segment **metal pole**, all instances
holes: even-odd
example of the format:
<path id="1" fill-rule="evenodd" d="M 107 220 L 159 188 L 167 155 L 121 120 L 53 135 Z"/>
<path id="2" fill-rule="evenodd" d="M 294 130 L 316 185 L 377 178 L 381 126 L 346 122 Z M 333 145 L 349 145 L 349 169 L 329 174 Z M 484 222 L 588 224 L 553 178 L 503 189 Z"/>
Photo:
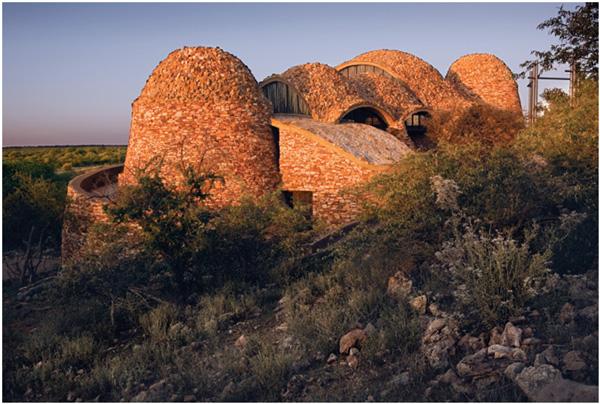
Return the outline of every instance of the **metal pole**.
<path id="1" fill-rule="evenodd" d="M 538 85 L 538 79 L 540 75 L 539 72 L 539 64 L 537 60 L 535 62 L 534 71 L 533 76 L 534 74 L 533 87 L 534 85 L 533 94 L 533 122 L 535 123 L 537 120 L 537 107 Z"/>
<path id="2" fill-rule="evenodd" d="M 570 64 L 570 85 L 569 89 L 570 101 L 571 106 L 573 106 L 574 102 L 576 83 L 577 75 L 576 77 L 576 73 L 575 54 L 571 55 Z"/>

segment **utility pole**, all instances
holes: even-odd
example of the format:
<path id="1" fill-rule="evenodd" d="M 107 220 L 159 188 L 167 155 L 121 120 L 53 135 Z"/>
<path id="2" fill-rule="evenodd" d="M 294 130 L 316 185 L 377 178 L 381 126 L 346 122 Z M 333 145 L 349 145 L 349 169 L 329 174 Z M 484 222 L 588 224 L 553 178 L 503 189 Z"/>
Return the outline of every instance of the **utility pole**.
<path id="1" fill-rule="evenodd" d="M 536 122 L 537 118 L 538 92 L 538 80 L 570 80 L 569 88 L 570 102 L 573 103 L 576 85 L 576 71 L 575 56 L 572 54 L 570 62 L 570 69 L 565 71 L 570 73 L 569 78 L 562 77 L 541 77 L 539 71 L 539 63 L 536 59 L 532 68 L 529 73 L 529 83 L 527 87 L 529 88 L 528 122 L 529 126 Z"/>

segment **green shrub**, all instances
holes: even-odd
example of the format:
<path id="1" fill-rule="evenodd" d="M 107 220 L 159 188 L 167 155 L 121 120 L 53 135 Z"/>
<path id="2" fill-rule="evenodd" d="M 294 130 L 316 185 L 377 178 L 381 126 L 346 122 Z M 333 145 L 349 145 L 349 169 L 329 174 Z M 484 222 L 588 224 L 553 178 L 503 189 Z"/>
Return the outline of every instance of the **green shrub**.
<path id="1" fill-rule="evenodd" d="M 436 255 L 443 270 L 448 271 L 448 275 L 455 297 L 467 310 L 466 317 L 474 316 L 488 326 L 506 323 L 509 317 L 522 314 L 527 304 L 538 292 L 542 279 L 549 271 L 548 267 L 550 254 L 549 250 L 544 253 L 531 253 L 530 242 L 535 234 L 531 233 L 527 239 L 520 243 L 510 237 L 499 234 L 492 236 L 478 233 L 469 226 L 457 227 L 457 233 L 455 239 L 448 241 Z"/>

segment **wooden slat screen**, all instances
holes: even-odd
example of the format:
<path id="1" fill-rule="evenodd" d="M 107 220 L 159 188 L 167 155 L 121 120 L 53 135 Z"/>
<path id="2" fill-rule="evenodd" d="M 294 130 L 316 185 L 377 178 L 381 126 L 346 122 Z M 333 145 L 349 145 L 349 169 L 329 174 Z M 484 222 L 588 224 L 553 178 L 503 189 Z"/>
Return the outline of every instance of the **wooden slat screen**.
<path id="1" fill-rule="evenodd" d="M 269 99 L 273 105 L 274 109 L 274 113 L 280 113 L 295 114 L 311 116 L 311 112 L 309 107 L 294 88 L 285 83 L 277 81 L 275 81 L 268 84 L 262 88 L 263 93 L 267 99 Z"/>

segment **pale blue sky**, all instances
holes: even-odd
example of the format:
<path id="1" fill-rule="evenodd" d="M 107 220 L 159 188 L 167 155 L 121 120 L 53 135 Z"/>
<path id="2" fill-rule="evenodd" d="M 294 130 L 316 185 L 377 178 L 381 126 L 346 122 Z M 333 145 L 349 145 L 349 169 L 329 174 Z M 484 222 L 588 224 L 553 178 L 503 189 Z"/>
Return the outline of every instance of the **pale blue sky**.
<path id="1" fill-rule="evenodd" d="M 274 73 L 281 73 L 291 67 L 308 62 L 318 62 L 335 66 L 367 51 L 381 49 L 396 49 L 413 54 L 429 63 L 445 76 L 450 65 L 461 56 L 473 53 L 491 53 L 502 59 L 513 72 L 520 72 L 519 64 L 529 59 L 531 50 L 547 50 L 557 39 L 536 28 L 538 24 L 556 15 L 560 3 L 2 3 L 3 145 L 110 144 L 127 144 L 132 103 L 139 95 L 153 69 L 174 50 L 187 46 L 218 46 L 240 58 L 251 70 L 258 81 Z M 518 82 L 523 108 L 527 103 L 526 80 Z M 566 88 L 566 82 L 546 82 L 542 84 Z M 566 3 L 565 8 L 574 9 L 579 3 Z M 560 71 L 550 74 L 567 77 L 567 73 Z"/>

